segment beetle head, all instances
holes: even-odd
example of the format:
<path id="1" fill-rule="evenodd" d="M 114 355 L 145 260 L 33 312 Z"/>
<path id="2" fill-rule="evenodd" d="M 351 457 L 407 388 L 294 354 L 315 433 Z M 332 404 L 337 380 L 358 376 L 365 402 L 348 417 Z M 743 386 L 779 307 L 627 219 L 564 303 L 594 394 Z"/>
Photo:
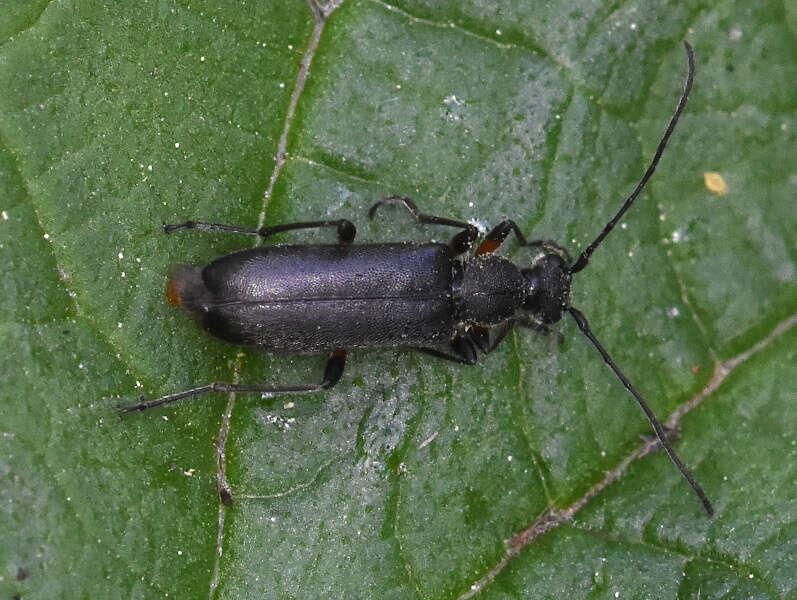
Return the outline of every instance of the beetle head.
<path id="1" fill-rule="evenodd" d="M 571 272 L 564 259 L 556 253 L 546 253 L 533 262 L 532 267 L 521 270 L 527 282 L 527 298 L 523 306 L 536 320 L 546 324 L 558 322 L 561 318 L 562 314 L 570 305 Z"/>

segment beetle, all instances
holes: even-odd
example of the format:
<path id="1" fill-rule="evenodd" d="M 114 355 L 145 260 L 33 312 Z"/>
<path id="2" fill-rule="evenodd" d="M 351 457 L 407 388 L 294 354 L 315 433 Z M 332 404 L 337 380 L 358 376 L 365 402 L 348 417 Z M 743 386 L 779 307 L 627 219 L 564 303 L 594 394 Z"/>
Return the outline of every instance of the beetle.
<path id="1" fill-rule="evenodd" d="M 417 223 L 446 226 L 460 230 L 446 243 L 384 243 L 353 245 L 357 228 L 348 219 L 296 222 L 256 229 L 196 221 L 163 226 L 166 233 L 188 230 L 254 235 L 262 239 L 291 229 L 336 228 L 338 244 L 270 245 L 256 247 L 221 256 L 203 268 L 181 265 L 174 269 L 167 285 L 167 300 L 197 317 L 210 334 L 231 343 L 272 351 L 330 354 L 321 382 L 283 386 L 214 382 L 120 409 L 122 413 L 148 409 L 209 392 L 257 392 L 263 394 L 315 392 L 334 387 L 344 372 L 347 348 L 408 347 L 439 358 L 467 365 L 475 365 L 480 355 L 490 354 L 515 326 L 547 330 L 567 312 L 646 414 L 662 447 L 701 500 L 709 516 L 714 510 L 704 491 L 670 445 L 666 433 L 647 404 L 594 335 L 585 316 L 569 302 L 572 277 L 587 266 L 591 256 L 637 198 L 652 175 L 686 104 L 693 82 L 695 69 L 693 49 L 684 41 L 689 68 L 683 92 L 651 162 L 631 194 L 590 245 L 572 262 L 567 250 L 550 240 L 528 240 L 513 220 L 503 220 L 487 233 L 472 256 L 466 256 L 479 235 L 475 225 L 421 212 L 411 199 L 394 195 L 381 199 L 367 213 L 372 219 L 380 207 L 398 205 L 409 211 Z M 529 267 L 521 267 L 494 253 L 513 232 L 520 245 L 537 249 Z"/>

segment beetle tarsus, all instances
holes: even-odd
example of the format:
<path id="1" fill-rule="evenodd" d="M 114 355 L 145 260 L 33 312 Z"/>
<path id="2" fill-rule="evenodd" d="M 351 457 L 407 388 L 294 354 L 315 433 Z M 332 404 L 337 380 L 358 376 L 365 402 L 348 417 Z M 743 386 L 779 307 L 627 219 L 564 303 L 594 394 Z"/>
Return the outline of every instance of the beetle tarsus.
<path id="1" fill-rule="evenodd" d="M 164 224 L 163 229 L 166 234 L 184 230 L 194 230 L 207 232 L 226 233 L 249 235 L 257 235 L 257 230 L 249 228 L 223 224 L 191 220 L 177 224 Z"/>

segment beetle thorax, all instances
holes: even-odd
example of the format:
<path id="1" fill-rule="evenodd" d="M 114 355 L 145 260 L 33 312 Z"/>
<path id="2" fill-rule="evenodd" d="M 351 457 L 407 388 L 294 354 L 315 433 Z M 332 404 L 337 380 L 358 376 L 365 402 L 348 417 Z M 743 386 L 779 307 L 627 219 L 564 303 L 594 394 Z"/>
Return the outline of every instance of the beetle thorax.
<path id="1" fill-rule="evenodd" d="M 485 254 L 476 256 L 464 263 L 464 267 L 460 281 L 455 283 L 454 293 L 458 304 L 461 308 L 460 318 L 464 321 L 486 325 L 496 324 L 513 316 L 523 305 L 527 298 L 527 283 L 519 268 L 507 259 L 493 254 Z"/>

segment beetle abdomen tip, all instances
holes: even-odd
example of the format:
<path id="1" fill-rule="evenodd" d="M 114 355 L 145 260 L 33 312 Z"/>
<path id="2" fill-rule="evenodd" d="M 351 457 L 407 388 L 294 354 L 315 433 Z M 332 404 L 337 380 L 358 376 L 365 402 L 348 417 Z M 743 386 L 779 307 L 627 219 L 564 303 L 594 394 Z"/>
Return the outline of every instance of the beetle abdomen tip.
<path id="1" fill-rule="evenodd" d="M 174 279 L 170 278 L 167 283 L 166 292 L 166 296 L 167 300 L 171 305 L 175 306 L 179 306 L 181 303 L 181 298 L 176 284 L 175 283 Z"/>
<path id="2" fill-rule="evenodd" d="M 207 301 L 209 293 L 203 281 L 201 269 L 185 265 L 178 265 L 172 271 L 166 287 L 166 299 L 172 306 L 179 306 L 189 311 L 196 312 L 201 305 Z"/>

